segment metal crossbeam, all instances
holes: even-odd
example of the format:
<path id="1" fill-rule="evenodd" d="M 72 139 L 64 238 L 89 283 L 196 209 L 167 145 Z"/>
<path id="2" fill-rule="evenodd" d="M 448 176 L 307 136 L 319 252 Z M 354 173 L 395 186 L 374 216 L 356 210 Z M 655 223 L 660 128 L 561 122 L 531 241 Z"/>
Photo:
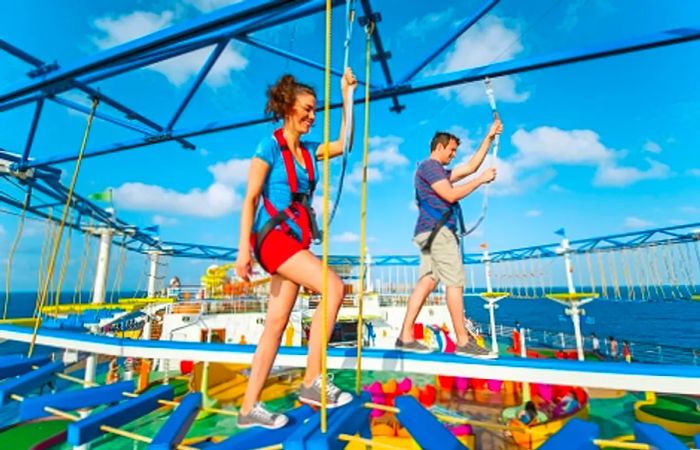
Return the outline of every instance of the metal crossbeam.
<path id="1" fill-rule="evenodd" d="M 392 98 L 400 94 L 404 95 L 442 88 L 455 85 L 482 80 L 486 77 L 492 78 L 526 72 L 543 68 L 569 64 L 654 48 L 682 43 L 700 39 L 700 24 L 696 27 L 669 30 L 610 43 L 587 47 L 583 49 L 509 61 L 471 69 L 427 77 L 419 80 L 375 90 L 370 95 L 371 101 Z M 108 145 L 101 148 L 85 150 L 83 158 L 87 158 L 141 147 L 155 143 L 166 142 L 174 139 L 201 135 L 229 130 L 262 123 L 271 120 L 263 115 L 248 119 L 235 121 L 209 122 L 205 125 L 179 130 L 149 138 L 141 138 L 126 142 Z M 25 167 L 40 167 L 74 160 L 78 157 L 72 153 L 62 155 L 52 156 L 28 162 Z M 339 108 L 342 104 L 339 100 L 331 104 L 331 108 Z M 358 103 L 364 101 L 358 98 Z"/>
<path id="2" fill-rule="evenodd" d="M 249 0 L 249 1 L 226 7 L 186 23 L 175 25 L 169 28 L 104 51 L 97 55 L 88 58 L 83 62 L 57 70 L 40 79 L 25 83 L 4 94 L 0 94 L 0 103 L 19 98 L 25 95 L 39 91 L 54 92 L 69 83 L 73 80 L 87 74 L 127 60 L 144 52 L 153 50 L 174 43 L 215 31 L 226 25 L 254 17 L 258 14 L 289 6 L 295 2 L 291 0 Z"/>

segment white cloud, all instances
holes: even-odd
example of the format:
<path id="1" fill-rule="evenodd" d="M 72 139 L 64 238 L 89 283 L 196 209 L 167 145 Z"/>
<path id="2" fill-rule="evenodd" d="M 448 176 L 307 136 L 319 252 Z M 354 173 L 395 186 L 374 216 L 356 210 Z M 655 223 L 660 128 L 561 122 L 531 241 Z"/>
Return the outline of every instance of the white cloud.
<path id="1" fill-rule="evenodd" d="M 471 155 L 475 150 L 475 146 L 477 143 L 477 141 L 471 138 L 469 130 L 459 125 L 453 125 L 448 128 L 448 132 L 456 136 L 460 139 L 459 152 L 466 152 L 469 157 L 465 156 L 465 162 L 473 155 Z"/>
<path id="2" fill-rule="evenodd" d="M 346 180 L 348 184 L 348 188 L 355 192 L 359 192 L 359 185 L 362 181 L 362 164 L 356 163 L 353 167 L 352 171 L 346 175 Z M 381 170 L 375 167 L 368 166 L 367 171 L 367 179 L 368 183 L 373 183 L 380 182 L 384 179 Z"/>
<path id="3" fill-rule="evenodd" d="M 208 167 L 208 171 L 213 175 L 214 181 L 206 190 L 198 189 L 193 189 L 185 193 L 155 185 L 150 185 L 138 182 L 126 183 L 114 190 L 114 199 L 117 206 L 125 209 L 196 216 L 201 217 L 219 217 L 240 209 L 242 196 L 235 190 L 246 183 L 250 159 L 232 159 L 227 161 L 216 163 Z"/>
<path id="4" fill-rule="evenodd" d="M 580 14 L 580 9 L 585 5 L 585 0 L 574 0 L 569 2 L 563 19 L 559 25 L 558 29 L 567 31 L 571 32 L 578 22 Z"/>
<path id="5" fill-rule="evenodd" d="M 199 10 L 206 13 L 223 7 L 241 2 L 243 0 L 185 0 L 185 2 L 193 6 Z"/>
<path id="6" fill-rule="evenodd" d="M 549 185 L 549 190 L 553 192 L 560 193 L 565 193 L 569 192 L 567 189 L 558 184 L 554 183 L 554 184 Z"/>
<path id="7" fill-rule="evenodd" d="M 617 9 L 615 6 L 615 2 L 610 2 L 606 0 L 597 0 L 593 1 L 579 0 L 570 0 L 572 1 L 566 2 L 568 5 L 563 18 L 557 28 L 564 31 L 571 32 L 577 25 L 582 14 L 580 10 L 584 7 L 596 13 L 597 17 L 601 17 L 612 14 Z"/>
<path id="8" fill-rule="evenodd" d="M 645 228 L 653 226 L 653 222 L 636 217 L 631 216 L 625 218 L 624 225 L 627 228 Z"/>
<path id="9" fill-rule="evenodd" d="M 547 164 L 578 165 L 595 165 L 614 158 L 614 153 L 600 143 L 598 134 L 590 130 L 564 130 L 554 127 L 543 126 L 535 129 L 530 132 L 520 129 L 513 134 L 511 141 L 519 150 L 513 161 L 520 167 L 535 167 Z"/>
<path id="10" fill-rule="evenodd" d="M 700 215 L 700 208 L 693 206 L 684 206 L 680 208 L 680 209 L 683 213 L 691 215 Z"/>
<path id="11" fill-rule="evenodd" d="M 626 151 L 616 151 L 603 145 L 598 134 L 591 130 L 563 130 L 555 127 L 544 126 L 528 131 L 521 128 L 512 135 L 511 142 L 517 150 L 515 155 L 507 160 L 498 160 L 496 164 L 498 175 L 492 191 L 498 195 L 507 195 L 516 194 L 550 181 L 557 174 L 551 167 L 560 165 L 577 166 L 588 166 L 596 168 L 593 182 L 593 186 L 620 187 L 627 186 L 643 180 L 668 178 L 673 174 L 668 166 L 658 161 L 647 158 L 648 168 L 644 169 L 619 164 L 626 155 Z M 561 192 L 560 186 L 549 186 L 552 190 Z"/>
<path id="12" fill-rule="evenodd" d="M 396 136 L 390 135 L 388 136 L 376 136 L 370 138 L 370 143 L 369 164 L 367 170 L 367 177 L 368 183 L 376 183 L 390 178 L 390 174 L 397 169 L 408 165 L 410 161 L 399 149 L 404 139 Z M 356 162 L 347 177 L 347 187 L 350 192 L 359 192 L 359 186 L 362 180 L 362 165 Z"/>
<path id="13" fill-rule="evenodd" d="M 528 210 L 525 215 L 527 216 L 525 217 L 538 217 L 542 215 L 542 211 L 538 210 Z"/>
<path id="14" fill-rule="evenodd" d="M 376 136 L 369 139 L 370 146 L 369 161 L 371 165 L 379 165 L 386 169 L 390 169 L 407 165 L 409 162 L 408 158 L 400 152 L 399 148 L 404 139 L 396 136 L 391 135 L 386 137 Z"/>
<path id="15" fill-rule="evenodd" d="M 508 28 L 500 18 L 493 16 L 487 16 L 464 34 L 457 40 L 454 49 L 450 51 L 434 71 L 429 71 L 432 75 L 457 71 L 491 64 L 498 61 L 503 61 L 511 59 L 524 50 L 517 30 Z M 438 91 L 439 95 L 449 100 L 456 97 L 463 105 L 470 105 L 488 102 L 483 85 L 479 83 L 471 83 L 459 86 L 445 88 Z M 518 92 L 514 77 L 500 77 L 492 80 L 492 85 L 497 102 L 524 102 L 529 96 L 529 92 Z"/>
<path id="16" fill-rule="evenodd" d="M 178 220 L 174 218 L 160 215 L 157 214 L 153 216 L 152 221 L 153 224 L 163 226 L 170 226 L 178 224 Z"/>
<path id="17" fill-rule="evenodd" d="M 179 192 L 156 185 L 150 185 L 138 182 L 131 182 L 114 189 L 114 200 L 117 207 L 125 209 L 186 215 L 211 218 L 226 215 L 240 208 L 242 197 L 228 186 L 220 183 L 213 183 L 205 190 L 193 189 L 186 193 Z"/>
<path id="18" fill-rule="evenodd" d="M 415 200 L 411 200 L 408 204 L 409 211 L 416 212 L 418 211 L 418 207 Z"/>
<path id="19" fill-rule="evenodd" d="M 356 234 L 348 231 L 347 231 L 337 235 L 332 236 L 332 241 L 336 242 L 345 243 L 350 243 L 359 242 L 359 235 Z"/>
<path id="20" fill-rule="evenodd" d="M 323 191 L 319 189 L 315 194 L 312 201 L 312 207 L 316 214 L 316 218 L 320 229 L 323 215 Z M 334 199 L 335 198 L 332 194 L 329 200 L 329 214 L 333 211 Z M 336 213 L 337 215 L 342 208 L 339 207 Z M 330 192 L 335 192 L 332 188 Z"/>
<path id="21" fill-rule="evenodd" d="M 217 182 L 234 187 L 244 185 L 247 181 L 250 164 L 250 159 L 232 159 L 227 161 L 215 163 L 214 165 L 208 167 L 208 171 L 212 174 Z"/>
<path id="22" fill-rule="evenodd" d="M 419 18 L 415 18 L 403 27 L 403 32 L 399 34 L 406 37 L 406 35 L 423 40 L 428 34 L 438 28 L 444 27 L 450 20 L 454 14 L 454 9 L 450 7 L 443 11 L 431 13 Z"/>
<path id="23" fill-rule="evenodd" d="M 130 14 L 117 17 L 103 17 L 95 20 L 94 26 L 103 33 L 104 37 L 94 37 L 93 42 L 101 49 L 109 48 L 146 35 L 167 27 L 173 24 L 174 15 L 172 11 L 164 11 L 160 14 L 143 11 L 136 11 Z M 214 47 L 200 49 L 147 67 L 162 74 L 173 84 L 177 86 L 183 85 L 193 76 L 198 73 Z M 230 72 L 243 70 L 247 66 L 248 60 L 230 43 L 223 52 L 205 79 L 205 83 L 214 88 L 224 86 L 230 83 Z"/>
<path id="24" fill-rule="evenodd" d="M 511 160 L 505 160 L 497 158 L 495 165 L 497 172 L 496 180 L 489 186 L 490 195 L 502 196 L 515 195 L 528 191 L 546 183 L 555 177 L 556 171 L 548 167 L 523 169 L 516 163 Z M 484 167 L 490 167 L 492 155 L 485 160 Z"/>
<path id="25" fill-rule="evenodd" d="M 204 148 L 200 148 L 199 150 L 199 154 L 204 157 L 208 156 L 209 154 L 209 153 L 208 149 Z"/>
<path id="26" fill-rule="evenodd" d="M 688 170 L 688 174 L 692 176 L 699 177 L 700 177 L 700 169 L 696 168 L 692 168 Z"/>
<path id="27" fill-rule="evenodd" d="M 657 143 L 653 141 L 649 140 L 647 140 L 644 145 L 643 149 L 648 152 L 657 154 L 661 152 L 662 150 L 661 146 Z"/>
<path id="28" fill-rule="evenodd" d="M 646 180 L 667 178 L 672 175 L 669 166 L 657 161 L 647 158 L 646 160 L 649 165 L 648 169 L 644 170 L 634 167 L 617 166 L 614 164 L 603 164 L 599 166 L 594 179 L 594 185 L 597 186 L 623 187 L 631 185 L 639 181 Z"/>

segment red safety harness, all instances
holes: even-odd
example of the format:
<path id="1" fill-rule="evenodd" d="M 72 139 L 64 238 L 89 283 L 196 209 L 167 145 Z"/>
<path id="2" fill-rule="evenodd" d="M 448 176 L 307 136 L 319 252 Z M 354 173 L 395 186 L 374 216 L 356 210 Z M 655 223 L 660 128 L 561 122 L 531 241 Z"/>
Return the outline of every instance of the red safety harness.
<path id="1" fill-rule="evenodd" d="M 290 192 L 290 204 L 281 211 L 277 210 L 268 197 L 262 194 L 263 205 L 270 218 L 260 229 L 254 238 L 254 249 L 257 260 L 262 266 L 261 247 L 266 237 L 273 230 L 279 230 L 293 237 L 301 243 L 304 247 L 308 247 L 312 241 L 321 238 L 316 224 L 315 216 L 311 203 L 315 186 L 315 181 L 314 165 L 312 157 L 308 150 L 302 146 L 300 148 L 308 176 L 310 188 L 308 192 L 300 192 L 294 164 L 294 158 L 284 137 L 282 128 L 274 131 L 274 136 L 280 148 L 287 176 Z M 294 222 L 302 232 L 300 237 L 293 228 L 289 226 L 288 221 Z"/>

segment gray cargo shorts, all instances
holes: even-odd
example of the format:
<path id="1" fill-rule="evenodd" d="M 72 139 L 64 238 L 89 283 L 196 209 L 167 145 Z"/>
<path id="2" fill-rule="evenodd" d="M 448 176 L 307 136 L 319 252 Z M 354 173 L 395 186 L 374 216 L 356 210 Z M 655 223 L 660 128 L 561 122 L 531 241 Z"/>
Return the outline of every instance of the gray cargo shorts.
<path id="1" fill-rule="evenodd" d="M 421 251 L 419 273 L 419 278 L 429 275 L 434 279 L 441 283 L 446 287 L 464 287 L 466 279 L 462 260 L 461 250 L 458 239 L 451 230 L 443 226 L 437 233 L 429 251 Z M 414 242 L 420 249 L 428 239 L 430 232 L 423 232 L 415 236 Z"/>

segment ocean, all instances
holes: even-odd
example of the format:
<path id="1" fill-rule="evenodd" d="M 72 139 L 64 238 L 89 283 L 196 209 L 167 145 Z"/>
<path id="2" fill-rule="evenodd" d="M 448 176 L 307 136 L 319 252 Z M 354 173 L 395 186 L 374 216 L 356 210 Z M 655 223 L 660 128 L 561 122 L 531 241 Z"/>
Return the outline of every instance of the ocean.
<path id="1" fill-rule="evenodd" d="M 586 314 L 581 321 L 582 332 L 586 335 L 594 332 L 602 339 L 613 335 L 618 341 L 627 340 L 638 343 L 700 349 L 700 301 L 681 300 L 648 302 L 634 301 L 596 300 L 584 307 Z M 564 307 L 552 301 L 544 299 L 504 299 L 498 303 L 499 307 L 496 312 L 496 323 L 512 327 L 517 320 L 525 328 L 573 334 L 573 328 L 570 318 L 564 315 Z M 8 310 L 8 318 L 31 316 L 37 296 L 36 292 L 15 292 L 11 294 Z M 488 323 L 488 311 L 483 307 L 484 303 L 481 299 L 468 293 L 465 297 L 465 305 L 467 314 L 478 322 Z M 72 302 L 73 292 L 61 295 L 61 303 Z M 89 298 L 89 292 L 82 295 L 84 301 Z M 105 297 L 110 299 L 110 292 Z"/>

